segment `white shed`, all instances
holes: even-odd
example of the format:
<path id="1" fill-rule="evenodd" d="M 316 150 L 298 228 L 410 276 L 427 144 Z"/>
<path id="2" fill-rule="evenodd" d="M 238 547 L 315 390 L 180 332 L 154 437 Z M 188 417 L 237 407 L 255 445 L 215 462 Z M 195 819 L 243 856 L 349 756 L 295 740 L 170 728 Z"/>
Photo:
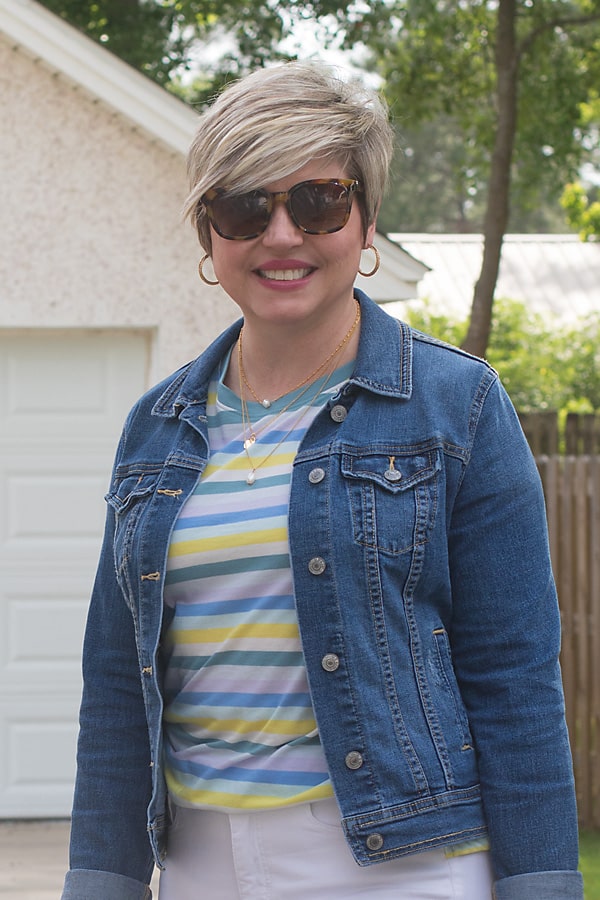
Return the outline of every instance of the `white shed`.
<path id="1" fill-rule="evenodd" d="M 558 323 L 573 324 L 591 314 L 600 312 L 600 242 L 582 242 L 576 234 L 509 234 L 504 237 L 501 261 L 495 296 L 521 301 L 534 313 L 553 319 Z M 388 236 L 409 254 L 427 264 L 427 271 L 419 282 L 417 295 L 420 300 L 427 300 L 431 309 L 455 319 L 464 320 L 469 316 L 475 283 L 480 273 L 483 250 L 483 237 L 478 234 L 421 234 L 397 233 Z M 405 304 L 394 304 L 387 310 L 401 316 L 405 308 Z"/>

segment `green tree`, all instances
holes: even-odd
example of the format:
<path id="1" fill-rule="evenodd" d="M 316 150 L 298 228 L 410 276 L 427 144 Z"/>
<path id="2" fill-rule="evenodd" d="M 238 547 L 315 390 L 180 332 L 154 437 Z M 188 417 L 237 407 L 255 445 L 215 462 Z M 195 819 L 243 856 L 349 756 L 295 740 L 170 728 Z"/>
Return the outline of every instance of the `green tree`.
<path id="1" fill-rule="evenodd" d="M 167 86 L 174 70 L 186 64 L 197 32 L 186 28 L 186 23 L 177 3 L 142 2 L 142 0 L 42 0 L 44 6 L 159 83 Z"/>
<path id="2" fill-rule="evenodd" d="M 491 328 L 494 291 L 498 274 L 503 238 L 508 226 L 511 195 L 518 195 L 523 203 L 533 204 L 549 189 L 572 179 L 585 153 L 586 126 L 581 108 L 598 83 L 599 0 L 496 0 L 476 0 L 467 4 L 432 0 L 409 0 L 395 5 L 395 28 L 393 33 L 373 35 L 370 44 L 393 108 L 414 121 L 433 120 L 440 115 L 451 116 L 460 124 L 466 147 L 474 148 L 470 170 L 488 182 L 483 228 L 484 250 L 481 270 L 475 289 L 465 347 L 478 355 L 485 355 Z"/>
<path id="3" fill-rule="evenodd" d="M 555 322 L 530 312 L 524 303 L 501 297 L 495 302 L 487 358 L 498 372 L 513 402 L 519 411 L 556 410 L 565 413 L 569 411 L 589 412 L 600 411 L 600 314 L 593 315 L 568 327 L 557 327 Z M 414 327 L 455 346 L 461 346 L 468 323 L 433 313 L 425 304 L 422 308 L 408 311 L 405 318 Z"/>
<path id="4" fill-rule="evenodd" d="M 348 48 L 392 29 L 389 19 L 394 9 L 389 3 L 375 2 L 360 12 L 334 2 L 299 3 L 284 0 L 276 5 L 253 2 L 210 2 L 195 0 L 163 2 L 143 0 L 43 0 L 47 7 L 191 104 L 202 104 L 228 80 L 267 61 L 288 56 L 280 51 L 281 41 L 300 20 L 312 19 L 312 31 L 324 45 L 335 42 Z M 394 110 L 399 132 L 397 163 L 380 219 L 383 231 L 481 231 L 485 208 L 485 154 L 477 161 L 478 148 L 456 117 L 440 113 L 434 120 L 417 122 L 399 106 Z M 563 224 L 557 190 L 538 198 L 534 204 L 521 202 L 521 193 L 516 194 L 510 224 L 512 231 L 558 230 L 557 223 Z M 220 40 L 222 50 L 217 57 L 205 51 Z M 199 70 L 193 79 L 184 73 L 191 67 Z"/>
<path id="5" fill-rule="evenodd" d="M 600 200 L 592 199 L 596 196 L 600 197 L 600 191 L 597 187 L 592 191 L 587 192 L 581 183 L 571 183 L 566 186 L 561 198 L 561 203 L 566 211 L 568 224 L 574 229 L 578 231 L 582 240 L 587 241 L 593 238 L 600 238 Z"/>
<path id="6" fill-rule="evenodd" d="M 200 77 L 186 93 L 186 99 L 201 103 L 227 79 L 273 59 L 285 58 L 280 43 L 302 19 L 318 23 L 324 41 L 335 40 L 342 47 L 368 46 L 373 64 L 384 78 L 393 115 L 400 124 L 443 123 L 452 127 L 436 141 L 445 147 L 439 158 L 446 173 L 443 179 L 432 176 L 431 195 L 441 194 L 437 187 L 443 182 L 447 207 L 435 222 L 455 221 L 455 230 L 468 228 L 468 215 L 485 192 L 485 204 L 477 215 L 483 220 L 484 250 L 481 272 L 476 284 L 465 348 L 483 356 L 487 348 L 503 238 L 509 225 L 511 198 L 515 209 L 536 209 L 542 197 L 556 195 L 558 187 L 573 179 L 589 147 L 590 125 L 584 114 L 586 102 L 596 97 L 600 74 L 600 0 L 475 0 L 467 4 L 446 0 L 381 0 L 348 6 L 332 0 L 281 0 L 269 4 L 256 0 L 47 0 L 46 5 L 156 80 L 183 94 L 177 75 L 192 66 L 199 39 L 205 48 L 227 34 L 233 43 L 214 66 L 205 65 Z M 394 185 L 404 184 L 401 172 Z"/>
<path id="7" fill-rule="evenodd" d="M 362 32 L 370 33 L 377 27 L 384 27 L 391 14 L 387 0 L 375 0 L 367 6 L 342 4 L 336 0 L 280 0 L 276 3 L 265 3 L 261 0 L 41 0 L 45 6 L 149 76 L 192 102 L 201 101 L 226 81 L 270 61 L 290 58 L 280 47 L 282 40 L 291 34 L 298 23 L 309 19 L 317 23 L 323 42 L 341 41 L 346 34 L 346 45 L 350 46 Z M 177 76 L 191 68 L 201 70 L 195 84 L 184 93 Z M 202 63 L 202 47 L 205 59 L 214 57 L 213 46 L 216 42 L 222 49 L 215 61 Z M 351 30 L 355 38 L 347 37 Z"/>
<path id="8" fill-rule="evenodd" d="M 590 181 L 586 184 L 580 181 L 567 184 L 560 199 L 561 204 L 566 213 L 568 224 L 575 230 L 579 232 L 581 239 L 585 241 L 600 238 L 600 187 L 596 178 L 595 184 Z M 589 132 L 590 152 L 591 159 L 589 168 L 597 174 L 600 169 L 600 95 L 596 90 L 588 103 L 582 105 L 582 116 Z M 600 56 L 600 39 L 598 45 L 598 56 Z M 600 79 L 600 70 L 597 75 Z"/>
<path id="9" fill-rule="evenodd" d="M 396 116 L 397 149 L 390 177 L 390 187 L 385 197 L 379 217 L 379 228 L 386 232 L 481 233 L 485 211 L 486 181 L 486 152 L 482 149 L 477 160 L 477 150 L 472 139 L 466 139 L 460 123 L 454 118 L 441 113 L 433 120 L 413 124 L 409 117 Z M 562 233 L 565 229 L 565 214 L 560 202 L 563 184 L 547 188 L 534 204 L 517 191 L 513 191 L 508 228 L 511 233 Z"/>
<path id="10" fill-rule="evenodd" d="M 433 120 L 416 124 L 399 113 L 396 117 L 397 148 L 390 175 L 390 187 L 383 203 L 378 222 L 379 228 L 385 232 L 403 232 L 466 233 L 480 230 L 484 208 L 481 199 L 485 186 L 471 167 L 470 150 L 466 145 L 460 128 L 452 117 L 440 114 Z"/>

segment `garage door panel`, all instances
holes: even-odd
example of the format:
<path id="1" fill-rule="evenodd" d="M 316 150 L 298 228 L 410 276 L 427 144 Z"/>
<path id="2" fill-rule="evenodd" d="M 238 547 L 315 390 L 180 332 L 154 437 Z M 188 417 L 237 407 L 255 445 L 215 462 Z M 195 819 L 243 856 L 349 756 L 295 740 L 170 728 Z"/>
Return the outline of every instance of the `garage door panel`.
<path id="1" fill-rule="evenodd" d="M 50 541 L 54 543 L 73 540 L 77 543 L 86 539 L 96 540 L 98 533 L 102 526 L 105 511 L 102 499 L 107 483 L 106 474 L 88 475 L 81 473 L 66 474 L 42 470 L 35 473 L 14 473 L 7 477 L 8 519 L 11 531 L 8 538 L 11 543 Z"/>
<path id="2" fill-rule="evenodd" d="M 95 417 L 107 409 L 107 353 L 86 353 L 89 340 L 84 340 L 80 347 L 73 347 L 71 338 L 58 336 L 54 339 L 55 349 L 48 379 L 39 379 L 39 355 L 45 349 L 41 344 L 42 339 L 33 340 L 26 338 L 19 339 L 8 359 L 5 416 L 16 421 L 35 415 L 48 420 L 57 415 L 70 420 L 76 419 L 85 413 Z"/>
<path id="3" fill-rule="evenodd" d="M 114 446 L 103 457 L 97 454 L 91 459 L 85 453 L 76 462 L 63 454 L 45 455 L 43 460 L 27 455 L 11 453 L 0 454 L 0 562 L 25 564 L 28 559 L 40 565 L 43 561 L 68 566 L 74 559 L 80 564 L 84 556 L 87 565 L 96 560 L 98 551 L 98 537 L 102 534 L 106 510 L 104 499 L 109 483 L 111 460 Z"/>
<path id="4" fill-rule="evenodd" d="M 80 694 L 81 647 L 91 586 L 87 578 L 81 577 L 78 582 L 58 587 L 52 578 L 53 584 L 13 576 L 0 594 L 0 691 L 12 685 L 22 691 L 28 689 L 41 692 L 53 691 L 58 687 Z"/>
<path id="5" fill-rule="evenodd" d="M 50 713 L 45 714 L 36 698 L 15 698 L 16 702 L 9 704 L 0 700 L 0 787 L 4 816 L 17 818 L 23 816 L 23 808 L 27 807 L 27 817 L 68 815 L 71 809 L 75 773 L 78 703 L 76 698 L 56 696 Z"/>
<path id="6" fill-rule="evenodd" d="M 13 439 L 43 435 L 46 440 L 64 439 L 68 434 L 76 438 L 85 430 L 87 438 L 114 438 L 129 407 L 143 391 L 147 381 L 148 357 L 148 335 L 131 332 L 48 332 L 35 336 L 20 333 L 3 341 L 0 336 L 0 379 L 3 389 L 0 399 L 0 436 Z M 115 410 L 120 412 L 115 420 Z"/>
<path id="7" fill-rule="evenodd" d="M 65 816 L 70 813 L 75 767 L 75 747 L 81 687 L 81 649 L 85 620 L 101 542 L 106 509 L 104 500 L 117 441 L 126 413 L 146 387 L 149 364 L 150 334 L 125 331 L 0 332 L 0 817 Z"/>

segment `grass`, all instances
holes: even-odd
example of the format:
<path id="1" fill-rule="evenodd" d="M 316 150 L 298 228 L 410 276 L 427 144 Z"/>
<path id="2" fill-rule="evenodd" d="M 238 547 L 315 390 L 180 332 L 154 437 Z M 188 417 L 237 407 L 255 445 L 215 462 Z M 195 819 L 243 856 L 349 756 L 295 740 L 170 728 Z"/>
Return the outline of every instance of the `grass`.
<path id="1" fill-rule="evenodd" d="M 600 900 L 600 831 L 582 831 L 580 834 L 580 869 L 583 874 L 585 886 L 585 900 Z"/>

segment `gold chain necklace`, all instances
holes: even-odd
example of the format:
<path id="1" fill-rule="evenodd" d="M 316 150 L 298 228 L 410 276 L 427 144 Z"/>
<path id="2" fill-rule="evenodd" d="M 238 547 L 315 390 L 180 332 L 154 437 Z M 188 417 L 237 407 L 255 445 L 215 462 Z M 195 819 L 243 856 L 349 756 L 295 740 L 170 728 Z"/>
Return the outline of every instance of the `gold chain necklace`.
<path id="1" fill-rule="evenodd" d="M 252 430 L 252 426 L 249 417 L 246 399 L 242 398 L 242 425 L 245 436 L 247 426 L 252 439 L 245 439 L 243 445 L 250 467 L 246 480 L 247 485 L 255 484 L 257 470 L 265 464 L 297 427 L 321 394 L 326 390 L 335 369 L 333 365 L 324 383 L 317 388 L 309 403 L 303 406 L 299 414 L 293 422 L 291 426 L 272 449 L 258 463 L 253 461 L 249 451 L 251 446 L 255 443 L 256 435 Z M 257 432 L 260 433 L 273 423 L 274 419 Z M 280 411 L 276 418 L 282 413 Z"/>
<path id="2" fill-rule="evenodd" d="M 292 393 L 305 385 L 309 384 L 325 370 L 329 364 L 351 338 L 360 320 L 361 312 L 359 303 L 355 299 L 356 307 L 356 314 L 355 319 L 351 327 L 342 340 L 332 352 L 317 368 L 290 390 L 285 392 L 272 400 L 264 398 L 260 399 L 248 381 L 243 363 L 243 326 L 240 332 L 238 340 L 238 364 L 240 377 L 246 387 L 256 402 L 260 403 L 265 409 L 269 409 L 274 401 L 276 402 L 288 393 Z"/>
<path id="3" fill-rule="evenodd" d="M 310 390 L 311 383 L 307 384 L 300 393 L 296 394 L 293 391 L 289 401 L 276 413 L 269 418 L 261 427 L 254 429 L 251 422 L 246 399 L 243 395 L 242 385 L 240 379 L 240 391 L 242 410 L 242 421 L 244 425 L 244 434 L 246 434 L 246 423 L 248 427 L 248 434 L 243 443 L 244 449 L 247 451 L 256 441 L 260 434 L 273 425 L 277 419 L 287 411 L 291 406 L 302 398 Z"/>
<path id="4" fill-rule="evenodd" d="M 318 398 L 326 389 L 336 368 L 335 359 L 341 352 L 350 339 L 360 321 L 360 306 L 357 302 L 357 313 L 353 325 L 344 338 L 326 360 L 315 372 L 320 373 L 331 362 L 331 368 L 324 383 L 317 388 L 309 403 L 304 406 L 290 428 L 270 451 L 267 455 L 255 464 L 252 459 L 249 451 L 256 441 L 258 436 L 273 424 L 279 417 L 308 392 L 315 374 L 311 375 L 292 390 L 292 398 L 284 407 L 259 429 L 254 429 L 251 422 L 242 382 L 249 388 L 255 398 L 256 396 L 243 376 L 243 365 L 241 340 L 238 345 L 238 368 L 242 418 L 242 425 L 244 438 L 243 447 L 250 465 L 250 470 L 246 479 L 247 485 L 253 485 L 256 480 L 256 472 L 279 448 L 299 424 Z M 304 390 L 294 396 L 296 390 L 304 386 Z"/>

